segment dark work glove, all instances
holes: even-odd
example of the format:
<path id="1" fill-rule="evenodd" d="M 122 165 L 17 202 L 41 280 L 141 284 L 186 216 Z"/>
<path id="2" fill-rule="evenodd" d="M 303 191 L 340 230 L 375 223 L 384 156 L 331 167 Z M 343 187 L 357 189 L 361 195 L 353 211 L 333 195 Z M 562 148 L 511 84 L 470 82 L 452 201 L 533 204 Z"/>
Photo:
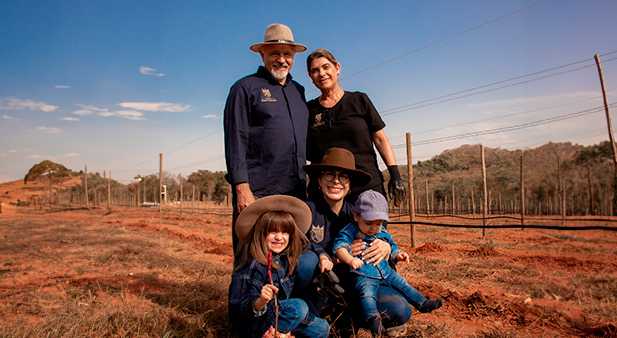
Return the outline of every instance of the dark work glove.
<path id="1" fill-rule="evenodd" d="M 388 166 L 388 170 L 390 175 L 390 179 L 388 185 L 388 190 L 390 198 L 394 201 L 394 205 L 397 207 L 401 205 L 406 196 L 406 188 L 401 178 L 399 170 L 397 165 L 391 165 L 393 166 Z"/>

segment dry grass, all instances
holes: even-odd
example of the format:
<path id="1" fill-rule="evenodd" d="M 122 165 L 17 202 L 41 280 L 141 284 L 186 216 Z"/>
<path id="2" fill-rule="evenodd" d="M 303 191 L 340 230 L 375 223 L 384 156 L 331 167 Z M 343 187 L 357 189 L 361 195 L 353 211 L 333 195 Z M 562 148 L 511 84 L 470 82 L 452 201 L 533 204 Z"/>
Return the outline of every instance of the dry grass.
<path id="1" fill-rule="evenodd" d="M 46 217 L 0 219 L 0 230 L 4 239 L 0 254 L 3 259 L 0 274 L 3 280 L 0 284 L 0 337 L 229 337 L 227 322 L 227 287 L 231 270 L 207 259 L 202 251 L 185 242 L 170 239 L 156 231 L 145 231 L 131 227 L 118 226 L 104 218 L 98 219 L 89 217 L 77 220 L 50 220 Z"/>
<path id="2" fill-rule="evenodd" d="M 105 209 L 46 212 L 29 209 L 9 215 L 0 215 L 0 337 L 233 337 L 228 326 L 227 295 L 231 272 L 230 217 L 166 211 L 160 222 L 157 209 L 114 209 L 109 215 Z M 614 309 L 617 302 L 617 238 L 611 233 L 564 233 L 526 230 L 490 231 L 488 239 L 482 239 L 478 230 L 422 227 L 418 229 L 420 247 L 411 250 L 408 227 L 398 226 L 390 230 L 400 246 L 412 255 L 412 265 L 399 265 L 398 270 L 425 296 L 445 299 L 444 307 L 430 314 L 414 313 L 407 326 L 406 337 L 471 337 L 475 338 L 616 336 L 617 313 Z"/>

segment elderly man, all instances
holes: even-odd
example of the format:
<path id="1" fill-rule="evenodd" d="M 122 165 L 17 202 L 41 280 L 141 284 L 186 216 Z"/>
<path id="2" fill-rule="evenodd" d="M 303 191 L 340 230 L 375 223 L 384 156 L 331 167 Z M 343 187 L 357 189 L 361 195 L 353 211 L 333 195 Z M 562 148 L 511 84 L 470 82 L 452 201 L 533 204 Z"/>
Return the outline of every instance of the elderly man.
<path id="1" fill-rule="evenodd" d="M 247 245 L 239 241 L 235 233 L 235 221 L 239 213 L 258 198 L 278 194 L 294 196 L 304 200 L 306 196 L 306 176 L 302 167 L 307 159 L 305 153 L 308 116 L 308 112 L 305 102 L 304 87 L 294 81 L 289 73 L 292 68 L 295 54 L 307 50 L 305 46 L 294 42 L 292 33 L 288 26 L 280 24 L 271 24 L 266 30 L 263 43 L 258 43 L 251 46 L 251 50 L 260 54 L 263 64 L 256 72 L 239 80 L 231 87 L 224 111 L 225 151 L 228 174 L 226 178 L 232 186 L 234 213 L 232 224 L 232 234 L 234 250 L 234 272 L 239 270 L 246 261 Z"/>

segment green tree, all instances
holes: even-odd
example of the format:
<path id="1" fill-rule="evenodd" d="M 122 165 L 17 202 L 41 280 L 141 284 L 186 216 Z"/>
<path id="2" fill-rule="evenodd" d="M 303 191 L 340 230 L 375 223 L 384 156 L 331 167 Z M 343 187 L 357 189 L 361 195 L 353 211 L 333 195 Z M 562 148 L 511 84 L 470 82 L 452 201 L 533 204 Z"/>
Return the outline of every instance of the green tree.
<path id="1" fill-rule="evenodd" d="M 52 186 L 55 181 L 61 184 L 70 177 L 71 170 L 67 169 L 65 166 L 48 160 L 43 161 L 34 165 L 24 177 L 24 185 L 29 181 L 41 180 L 45 185 L 45 181 L 49 181 L 49 195 L 50 197 L 49 202 L 51 206 L 51 196 Z M 45 187 L 44 189 L 44 199 L 45 197 Z"/>

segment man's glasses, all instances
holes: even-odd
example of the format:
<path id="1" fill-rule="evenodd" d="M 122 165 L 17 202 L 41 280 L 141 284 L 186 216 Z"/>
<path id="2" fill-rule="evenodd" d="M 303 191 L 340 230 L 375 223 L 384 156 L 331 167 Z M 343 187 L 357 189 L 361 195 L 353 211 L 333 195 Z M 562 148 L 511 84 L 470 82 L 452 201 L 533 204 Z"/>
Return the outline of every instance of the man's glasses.
<path id="1" fill-rule="evenodd" d="M 324 179 L 328 182 L 332 182 L 337 176 L 339 181 L 342 184 L 346 184 L 350 182 L 350 176 L 347 174 L 343 173 L 337 174 L 331 171 L 324 171 L 322 175 L 323 179 Z"/>

